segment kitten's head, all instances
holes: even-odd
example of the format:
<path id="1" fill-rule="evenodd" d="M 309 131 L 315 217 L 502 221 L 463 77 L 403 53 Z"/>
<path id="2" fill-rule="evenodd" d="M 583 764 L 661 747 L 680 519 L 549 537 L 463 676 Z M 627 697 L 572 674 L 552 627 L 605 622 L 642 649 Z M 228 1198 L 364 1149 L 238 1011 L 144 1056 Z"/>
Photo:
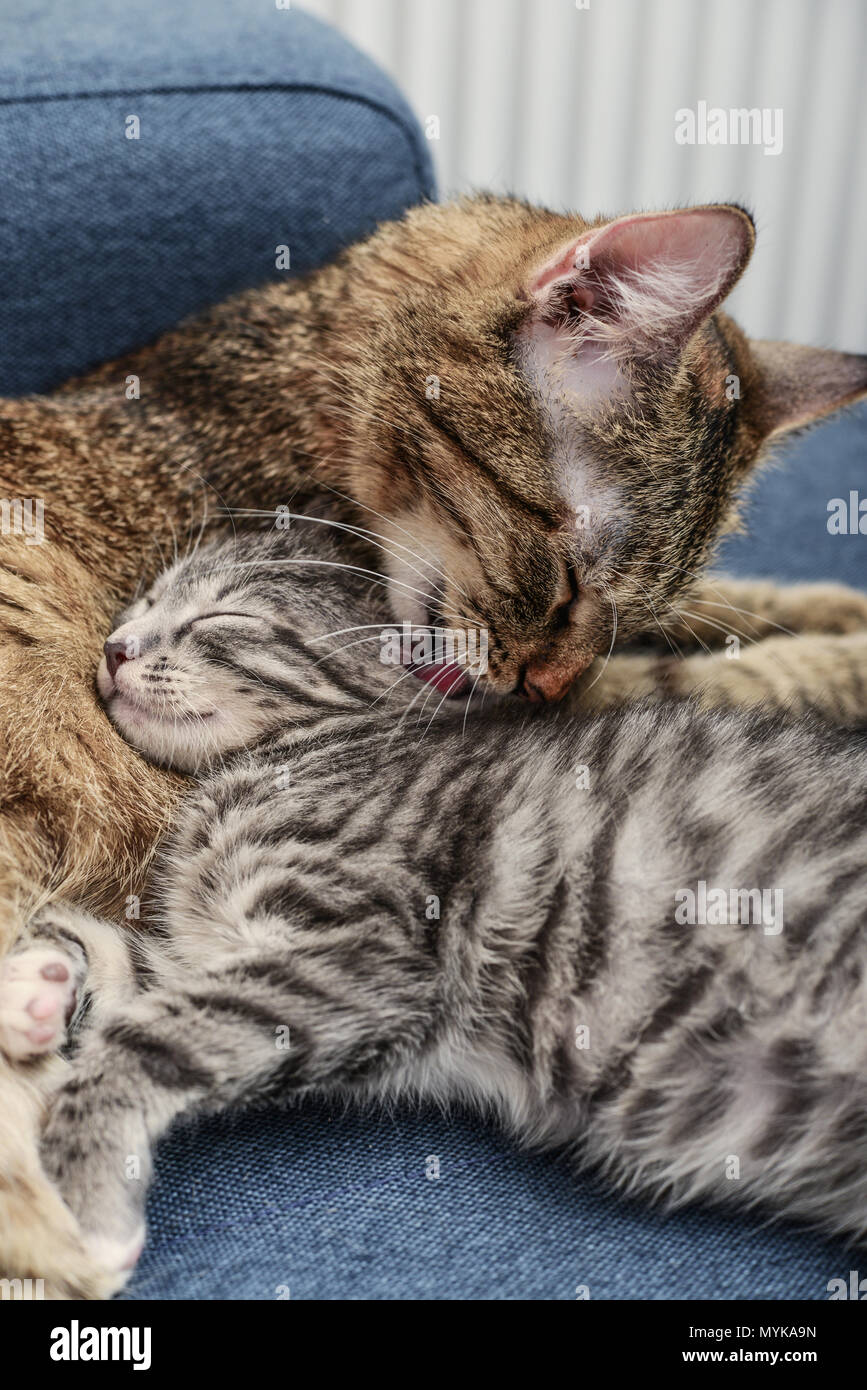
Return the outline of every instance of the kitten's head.
<path id="1" fill-rule="evenodd" d="M 352 566 L 323 529 L 298 523 L 291 532 L 249 535 L 204 546 L 162 573 L 145 595 L 120 614 L 97 670 L 97 685 L 109 715 L 124 737 L 152 761 L 191 772 L 265 736 L 364 709 L 392 692 L 401 701 L 411 694 L 404 672 L 381 662 L 379 635 L 391 617 L 383 591 Z"/>
<path id="2" fill-rule="evenodd" d="M 350 252 L 333 340 L 335 452 L 347 460 L 347 488 L 361 505 L 360 523 L 385 538 L 394 612 L 411 621 L 480 626 L 488 634 L 488 682 L 536 699 L 557 699 L 597 655 L 667 616 L 734 517 L 734 495 L 771 436 L 804 423 L 867 390 L 867 358 L 750 341 L 718 307 L 743 272 L 755 242 L 752 220 L 737 206 L 715 206 L 589 223 L 506 199 L 476 198 L 450 205 L 420 208 Z"/>

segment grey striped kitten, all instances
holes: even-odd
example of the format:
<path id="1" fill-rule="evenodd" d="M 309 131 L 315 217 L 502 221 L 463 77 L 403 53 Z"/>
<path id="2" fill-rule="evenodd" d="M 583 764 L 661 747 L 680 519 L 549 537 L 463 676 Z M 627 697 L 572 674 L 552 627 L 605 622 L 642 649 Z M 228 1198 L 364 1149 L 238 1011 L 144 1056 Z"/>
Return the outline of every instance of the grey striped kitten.
<path id="1" fill-rule="evenodd" d="M 351 569 L 323 530 L 313 525 L 203 550 L 165 574 L 112 635 L 99 683 L 116 726 L 151 758 L 185 769 L 206 768 L 154 870 L 138 938 L 56 903 L 34 918 L 25 951 L 47 954 L 70 996 L 89 968 L 91 1001 L 68 1078 L 54 1097 L 44 1137 L 43 1158 L 101 1262 L 122 1277 L 140 1251 L 151 1147 L 178 1115 L 326 1091 L 365 1100 L 402 1095 L 467 1100 L 494 1111 L 523 1142 L 566 1145 L 631 1190 L 667 1199 L 759 1204 L 838 1232 L 862 1235 L 867 1227 L 867 747 L 861 735 L 668 703 L 583 718 L 507 705 L 484 711 L 450 699 L 428 720 L 440 690 L 378 661 L 379 631 L 389 622 L 379 588 Z"/>

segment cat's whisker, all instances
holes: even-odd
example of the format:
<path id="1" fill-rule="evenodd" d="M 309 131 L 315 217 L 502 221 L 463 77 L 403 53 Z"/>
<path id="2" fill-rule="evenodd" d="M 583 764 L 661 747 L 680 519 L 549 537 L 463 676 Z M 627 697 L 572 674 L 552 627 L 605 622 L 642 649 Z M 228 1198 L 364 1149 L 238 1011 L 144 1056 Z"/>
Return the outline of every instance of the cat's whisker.
<path id="1" fill-rule="evenodd" d="M 236 562 L 223 568 L 227 570 L 288 566 L 317 566 L 339 569 L 354 573 L 374 583 L 386 588 L 394 584 L 424 599 L 427 604 L 435 604 L 435 597 L 429 593 L 401 581 L 386 579 L 375 571 L 342 562 L 306 558 L 284 557 L 277 560 L 266 560 L 258 559 L 253 562 Z"/>
<path id="2" fill-rule="evenodd" d="M 743 617 L 753 619 L 762 627 L 770 627 L 788 636 L 798 636 L 796 631 L 772 620 L 767 615 L 735 604 L 726 598 L 719 585 L 713 582 L 713 578 L 701 570 L 679 565 L 669 560 L 652 561 L 649 557 L 642 561 L 643 566 L 654 564 L 659 568 L 672 569 L 684 574 L 689 578 L 697 580 L 721 597 L 716 601 L 696 596 L 696 601 L 700 601 L 702 605 L 727 608 Z M 635 578 L 618 572 L 624 580 Z"/>
<path id="3" fill-rule="evenodd" d="M 199 551 L 204 533 L 206 527 L 209 519 L 209 515 L 206 501 L 203 501 L 202 516 L 196 537 L 193 539 L 192 525 L 190 529 L 188 545 L 184 560 L 191 560 Z"/>
<path id="4" fill-rule="evenodd" d="M 363 644 L 376 641 L 381 641 L 380 632 L 374 632 L 366 636 L 352 641 L 326 653 L 313 663 L 315 668 L 316 667 L 348 650 Z"/>
<path id="5" fill-rule="evenodd" d="M 315 643 L 326 640 L 332 637 L 339 637 L 348 633 L 370 629 L 382 630 L 384 626 L 392 626 L 389 624 L 380 623 L 376 623 L 360 624 L 318 635 L 311 638 L 305 639 L 305 645 L 312 645 Z M 433 625 L 422 625 L 414 624 L 414 627 L 430 627 Z"/>
<path id="6" fill-rule="evenodd" d="M 389 687 L 386 691 L 382 692 L 368 703 L 367 709 L 371 710 L 383 699 L 387 700 L 391 693 L 404 681 L 415 676 L 412 668 L 405 668 L 402 673 Z M 406 709 L 397 722 L 393 731 L 389 738 L 393 737 L 395 732 L 401 728 L 407 715 L 419 697 L 425 690 L 424 686 L 420 684 L 420 689 L 410 702 Z"/>
<path id="7" fill-rule="evenodd" d="M 696 595 L 696 600 L 704 606 L 715 607 L 722 609 L 728 609 L 742 617 L 752 617 L 761 623 L 776 628 L 788 637 L 795 637 L 795 632 L 779 623 L 774 623 L 763 614 L 755 613 L 751 610 L 736 606 L 727 599 L 722 599 L 720 603 L 716 600 L 703 598 L 697 599 Z M 733 631 L 736 637 L 742 638 L 744 642 L 753 642 L 760 641 L 760 635 L 755 635 L 744 632 L 730 623 L 728 627 L 715 625 L 713 620 L 707 613 L 694 613 L 685 610 L 686 616 L 690 617 L 698 623 L 707 623 L 710 627 L 718 626 L 718 631 L 725 632 Z M 647 590 L 636 575 L 626 575 L 619 571 L 612 571 L 619 575 L 626 582 L 633 582 L 647 594 Z M 717 585 L 711 584 L 704 575 L 700 575 L 704 584 L 710 584 L 710 588 L 717 594 L 721 592 Z M 696 571 L 686 570 L 684 566 L 679 566 L 673 563 L 670 569 L 681 570 L 686 574 L 696 574 Z M 677 607 L 667 599 L 662 600 L 670 608 L 672 613 L 679 614 Z M 657 624 L 664 636 L 668 638 L 668 632 L 657 618 Z M 700 640 L 693 630 L 692 634 L 698 643 Z M 704 647 L 704 651 L 710 652 L 711 648 Z"/>
<path id="8" fill-rule="evenodd" d="M 667 643 L 669 648 L 674 656 L 681 660 L 685 659 L 683 650 L 673 637 L 666 629 L 661 622 L 656 612 L 647 600 L 639 597 L 645 608 L 649 613 L 656 627 Z"/>
<path id="9" fill-rule="evenodd" d="M 699 623 L 704 623 L 726 636 L 733 635 L 748 643 L 754 644 L 762 639 L 745 632 L 733 624 L 724 624 L 702 613 L 695 613 L 689 610 L 673 607 L 673 611 L 680 617 L 690 618 Z"/>
<path id="10" fill-rule="evenodd" d="M 397 562 L 407 564 L 410 569 L 426 582 L 432 582 L 430 574 L 409 563 L 391 549 L 386 537 L 381 537 L 381 542 L 375 539 L 377 533 L 329 518 L 318 517 L 309 513 L 300 513 L 288 512 L 283 514 L 291 520 L 306 521 L 327 526 L 356 536 L 363 537 Z M 262 511 L 254 509 L 236 509 L 236 514 L 268 516 L 277 516 L 275 512 Z M 445 591 L 438 585 L 438 597 L 445 598 Z M 398 542 L 394 542 L 399 548 L 412 554 L 408 547 L 403 546 Z M 438 577 L 446 580 L 447 576 L 438 568 Z M 415 556 L 421 563 L 425 563 L 421 556 Z"/>
<path id="11" fill-rule="evenodd" d="M 196 469 L 189 463 L 179 465 L 178 473 L 188 473 L 195 477 L 202 486 L 203 505 L 207 510 L 207 503 L 208 489 L 219 501 L 223 508 L 227 507 L 226 500 L 217 488 Z M 237 542 L 237 531 L 232 520 L 234 538 Z"/>
<path id="12" fill-rule="evenodd" d="M 462 723 L 462 737 L 466 736 L 466 726 L 471 702 L 478 685 L 482 678 L 483 672 L 480 670 L 474 681 L 468 694 L 464 716 Z"/>
<path id="13" fill-rule="evenodd" d="M 604 673 L 613 651 L 616 640 L 618 621 L 617 609 L 615 600 L 609 586 L 602 584 L 613 613 L 613 627 L 611 641 L 602 668 L 586 688 L 588 690 L 592 689 Z"/>
<path id="14" fill-rule="evenodd" d="M 446 690 L 443 694 L 421 736 L 421 742 L 433 723 L 436 717 L 451 694 L 465 677 L 466 673 L 465 668 L 460 668 Z"/>
<path id="15" fill-rule="evenodd" d="M 393 527 L 418 545 L 434 557 L 434 552 L 420 540 L 404 527 L 369 505 L 361 502 L 341 492 L 336 488 L 327 484 L 323 484 L 327 489 L 342 500 L 352 504 L 384 521 L 388 526 Z M 412 551 L 422 564 L 428 563 L 423 557 Z M 456 588 L 464 598 L 470 597 L 455 584 Z M 435 563 L 435 568 L 439 569 L 439 565 Z"/>
<path id="16" fill-rule="evenodd" d="M 635 576 L 628 577 L 616 570 L 612 572 L 626 582 L 633 582 L 641 591 L 638 597 L 659 631 L 666 641 L 673 654 L 682 659 L 684 654 L 682 650 L 661 622 L 649 592 Z"/>
<path id="17" fill-rule="evenodd" d="M 733 604 L 729 601 L 715 601 L 706 599 L 702 597 L 701 601 L 702 605 L 728 609 L 742 617 L 755 619 L 764 626 L 771 627 L 785 635 L 794 637 L 798 635 L 796 631 L 773 621 L 765 615 Z M 717 586 L 713 586 L 715 592 L 720 592 Z M 760 640 L 759 636 L 750 640 Z M 709 618 L 704 619 L 709 622 Z"/>
<path id="18" fill-rule="evenodd" d="M 420 682 L 419 689 L 412 698 L 398 721 L 388 740 L 389 742 L 402 730 L 409 715 L 420 698 L 424 696 L 426 702 L 430 695 L 432 687 L 428 684 Z M 391 690 L 403 680 L 414 675 L 413 669 L 408 668 L 403 676 L 391 686 Z M 369 705 L 370 709 L 382 698 L 381 694 Z"/>
<path id="19" fill-rule="evenodd" d="M 711 649 L 696 632 L 689 622 L 687 621 L 683 611 L 678 609 L 668 599 L 663 599 L 667 607 L 684 625 L 697 645 L 701 647 L 707 655 L 712 655 Z"/>

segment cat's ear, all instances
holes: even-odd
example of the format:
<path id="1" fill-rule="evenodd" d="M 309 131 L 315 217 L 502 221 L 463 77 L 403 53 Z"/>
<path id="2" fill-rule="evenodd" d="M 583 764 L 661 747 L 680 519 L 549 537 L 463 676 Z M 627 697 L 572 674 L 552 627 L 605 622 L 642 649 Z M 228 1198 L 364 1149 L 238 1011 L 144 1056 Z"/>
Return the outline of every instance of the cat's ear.
<path id="1" fill-rule="evenodd" d="M 754 397 L 750 411 L 764 437 L 804 427 L 813 421 L 867 394 L 867 356 L 801 346 L 785 342 L 751 340 L 750 347 L 756 371 L 755 383 L 744 388 Z"/>
<path id="2" fill-rule="evenodd" d="M 735 205 L 717 205 L 678 211 L 625 216 L 588 232 L 566 246 L 532 276 L 527 288 L 534 307 L 531 320 L 558 324 L 575 336 L 577 345 L 587 341 L 604 345 L 611 355 L 661 358 L 675 356 L 698 326 L 730 292 L 749 260 L 756 239 L 750 215 Z"/>

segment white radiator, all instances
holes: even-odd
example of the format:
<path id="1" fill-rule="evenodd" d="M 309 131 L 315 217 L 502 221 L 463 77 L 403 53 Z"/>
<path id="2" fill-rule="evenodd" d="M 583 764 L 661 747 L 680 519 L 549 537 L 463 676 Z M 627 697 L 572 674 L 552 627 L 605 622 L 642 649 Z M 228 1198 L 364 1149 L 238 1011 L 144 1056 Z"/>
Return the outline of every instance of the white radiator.
<path id="1" fill-rule="evenodd" d="M 438 117 L 440 138 L 431 141 L 442 194 L 476 188 L 512 191 L 556 208 L 609 213 L 703 201 L 735 200 L 749 207 L 758 220 L 759 244 L 746 281 L 731 299 L 732 310 L 750 333 L 867 352 L 867 176 L 863 146 L 867 130 L 867 0 L 577 0 L 303 0 L 302 7 L 335 24 L 393 74 L 420 118 Z M 765 111 L 765 143 L 710 143 L 721 131 L 719 114 Z M 693 112 L 696 142 L 707 126 L 708 143 L 677 143 L 676 126 L 688 136 L 688 117 L 676 113 Z M 736 114 L 726 135 L 745 133 Z"/>

